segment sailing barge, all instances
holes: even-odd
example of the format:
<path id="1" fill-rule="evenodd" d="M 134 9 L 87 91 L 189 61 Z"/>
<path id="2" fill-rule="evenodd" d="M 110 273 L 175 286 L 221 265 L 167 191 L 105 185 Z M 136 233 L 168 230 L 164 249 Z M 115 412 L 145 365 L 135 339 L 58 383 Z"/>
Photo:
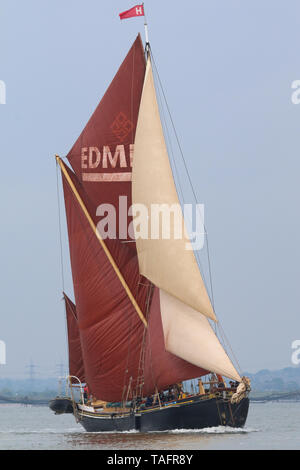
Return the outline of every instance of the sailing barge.
<path id="1" fill-rule="evenodd" d="M 151 204 L 180 206 L 163 132 L 152 70 L 152 58 L 149 43 L 144 47 L 139 34 L 105 94 L 83 131 L 67 156 L 70 166 L 57 156 L 56 160 L 61 172 L 68 231 L 71 264 L 76 305 L 64 294 L 68 329 L 70 397 L 58 397 L 50 402 L 50 407 L 56 414 L 71 412 L 88 432 L 137 430 L 142 432 L 178 429 L 194 429 L 222 425 L 240 427 L 245 424 L 249 403 L 248 395 L 250 388 L 249 380 L 240 376 L 221 344 L 211 325 L 217 320 L 193 251 L 188 240 L 170 235 L 169 239 L 140 237 L 137 224 L 133 224 L 134 211 L 127 208 L 143 206 L 151 212 Z M 102 233 L 112 206 L 116 216 L 114 236 L 110 237 Z M 181 382 L 198 378 L 198 388 L 189 394 L 182 392 Z M 202 379 L 217 373 L 217 383 L 210 379 L 209 389 L 205 390 Z M 237 388 L 228 387 L 223 377 L 239 383 Z M 164 392 L 174 387 L 176 393 L 167 399 Z M 84 383 L 88 389 L 88 397 L 83 390 Z M 124 228 L 124 203 L 126 214 L 126 223 Z M 180 210 L 180 224 L 184 223 Z"/>

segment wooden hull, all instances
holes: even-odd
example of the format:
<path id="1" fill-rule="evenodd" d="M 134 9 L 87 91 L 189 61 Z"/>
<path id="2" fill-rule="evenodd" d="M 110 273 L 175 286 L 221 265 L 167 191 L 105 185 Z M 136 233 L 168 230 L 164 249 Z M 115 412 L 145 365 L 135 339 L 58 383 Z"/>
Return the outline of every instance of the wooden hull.
<path id="1" fill-rule="evenodd" d="M 197 397 L 180 403 L 171 404 L 160 408 L 151 408 L 136 412 L 104 414 L 105 413 L 88 412 L 78 409 L 77 418 L 87 432 L 106 432 L 111 431 L 118 432 L 134 430 L 142 432 L 161 431 L 167 431 L 177 429 L 200 429 L 208 427 L 227 426 L 235 427 L 239 428 L 244 426 L 247 418 L 249 403 L 249 398 L 244 398 L 239 404 L 230 404 L 230 401 L 214 397 L 205 399 Z"/>

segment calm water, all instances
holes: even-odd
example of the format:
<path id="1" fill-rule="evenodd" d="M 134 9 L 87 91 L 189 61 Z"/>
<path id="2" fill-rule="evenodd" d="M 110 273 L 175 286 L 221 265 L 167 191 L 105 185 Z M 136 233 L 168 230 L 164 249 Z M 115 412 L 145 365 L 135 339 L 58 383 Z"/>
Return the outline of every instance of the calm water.
<path id="1" fill-rule="evenodd" d="M 80 425 L 76 424 L 73 415 L 67 415 L 55 416 L 47 407 L 37 406 L 11 405 L 0 405 L 0 449 L 104 449 L 108 450 L 137 449 L 175 450 L 228 449 L 300 449 L 300 402 L 296 403 L 254 403 L 250 407 L 247 423 L 245 429 L 233 429 L 225 427 L 212 428 L 196 431 L 176 431 L 165 433 L 140 434 L 133 432 L 116 434 L 112 433 L 86 433 Z"/>

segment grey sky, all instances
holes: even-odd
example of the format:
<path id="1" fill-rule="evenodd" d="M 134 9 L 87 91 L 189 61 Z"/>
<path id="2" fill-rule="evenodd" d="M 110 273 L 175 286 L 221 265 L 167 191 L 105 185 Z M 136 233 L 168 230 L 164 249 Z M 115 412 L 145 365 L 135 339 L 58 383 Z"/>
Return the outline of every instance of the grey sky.
<path id="1" fill-rule="evenodd" d="M 298 1 L 250 0 L 207 1 L 149 0 L 145 4 L 149 27 L 150 41 L 199 201 L 205 204 L 205 216 L 209 239 L 215 302 L 217 314 L 242 368 L 251 371 L 266 368 L 278 368 L 291 365 L 291 342 L 300 338 L 299 295 L 300 264 L 299 247 L 299 153 L 300 107 L 291 103 L 291 82 L 300 78 L 299 46 L 300 6 Z M 0 368 L 1 376 L 22 374 L 31 359 L 40 366 L 41 375 L 52 374 L 59 360 L 65 360 L 66 350 L 64 312 L 62 303 L 57 210 L 55 154 L 66 155 L 97 104 L 139 31 L 143 34 L 143 20 L 139 18 L 119 22 L 118 13 L 136 4 L 127 0 L 104 1 L 98 0 L 26 0 L 0 0 L 0 78 L 7 86 L 7 104 L 0 105 L 1 209 L 1 287 L 0 338 L 7 344 L 7 365 Z M 66 281 L 66 289 L 70 294 L 70 275 Z"/>

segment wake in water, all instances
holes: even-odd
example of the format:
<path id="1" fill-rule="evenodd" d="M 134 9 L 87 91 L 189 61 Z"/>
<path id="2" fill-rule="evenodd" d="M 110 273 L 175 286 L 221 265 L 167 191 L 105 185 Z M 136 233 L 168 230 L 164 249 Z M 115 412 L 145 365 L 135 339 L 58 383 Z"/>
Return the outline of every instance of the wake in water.
<path id="1" fill-rule="evenodd" d="M 256 432 L 259 430 L 248 428 L 235 428 L 228 426 L 219 426 L 217 427 L 210 427 L 199 429 L 176 429 L 168 432 L 177 434 L 184 433 L 189 433 L 210 434 L 234 434 Z"/>
<path id="2" fill-rule="evenodd" d="M 124 434 L 137 434 L 141 435 L 162 434 L 244 434 L 254 432 L 258 432 L 258 429 L 246 428 L 235 428 L 228 426 L 220 426 L 216 427 L 211 427 L 199 429 L 178 429 L 162 431 L 150 431 L 147 433 L 142 433 L 138 430 L 122 431 L 109 431 L 87 432 L 81 432 L 85 435 L 90 434 L 104 434 L 102 435 L 109 434 L 115 435 Z"/>

